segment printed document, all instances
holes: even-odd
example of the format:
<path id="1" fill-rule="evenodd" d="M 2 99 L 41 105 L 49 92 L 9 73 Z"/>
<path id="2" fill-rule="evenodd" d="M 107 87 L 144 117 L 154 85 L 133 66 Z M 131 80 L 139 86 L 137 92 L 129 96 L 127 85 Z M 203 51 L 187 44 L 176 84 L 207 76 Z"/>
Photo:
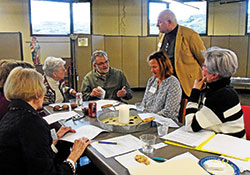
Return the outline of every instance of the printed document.
<path id="1" fill-rule="evenodd" d="M 227 135 L 223 134 L 218 134 L 215 136 L 207 143 L 201 148 L 204 150 L 208 150 L 221 153 L 239 158 L 243 159 L 248 158 L 250 157 L 250 141 L 243 139 Z"/>
<path id="2" fill-rule="evenodd" d="M 107 144 L 102 144 L 95 142 L 90 145 L 92 146 L 106 158 L 114 157 L 115 156 L 129 152 L 135 150 L 139 149 L 143 146 L 142 145 L 139 139 L 134 136 L 130 135 L 132 134 L 128 134 L 126 135 L 117 137 L 105 140 L 105 141 L 116 142 L 121 143 L 117 145 Z"/>
<path id="3" fill-rule="evenodd" d="M 47 124 L 51 124 L 60 120 L 65 120 L 71 117 L 78 115 L 79 114 L 73 111 L 68 111 L 70 112 L 65 112 L 55 113 L 47 116 L 42 119 L 44 119 L 49 123 Z"/>
<path id="4" fill-rule="evenodd" d="M 91 125 L 85 125 L 81 127 L 76 129 L 76 133 L 71 133 L 73 132 L 68 133 L 59 140 L 63 140 L 74 143 L 75 140 L 80 138 L 85 137 L 89 139 L 93 139 L 94 138 L 102 132 L 106 131 L 98 127 Z"/>
<path id="5" fill-rule="evenodd" d="M 165 136 L 161 137 L 164 139 L 168 140 L 173 141 L 184 144 L 188 146 L 196 147 L 198 146 L 205 141 L 214 134 L 214 132 L 205 130 L 202 130 L 198 132 L 188 132 L 185 130 L 185 126 L 182 126 L 182 127 L 170 133 Z"/>

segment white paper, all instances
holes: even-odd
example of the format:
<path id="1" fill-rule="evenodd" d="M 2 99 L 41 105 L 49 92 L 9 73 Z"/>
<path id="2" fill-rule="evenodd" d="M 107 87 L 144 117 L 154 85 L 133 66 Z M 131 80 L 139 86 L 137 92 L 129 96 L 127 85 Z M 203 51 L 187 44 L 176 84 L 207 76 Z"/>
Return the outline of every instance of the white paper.
<path id="1" fill-rule="evenodd" d="M 131 168 L 135 168 L 141 166 L 146 166 L 144 167 L 149 166 L 144 164 L 145 163 L 140 163 L 135 160 L 135 156 L 138 155 L 143 155 L 148 158 L 148 159 L 150 162 L 150 164 L 155 164 L 156 162 L 148 157 L 139 151 L 137 150 L 132 152 L 119 156 L 115 157 L 116 160 L 126 168 L 128 169 Z"/>
<path id="2" fill-rule="evenodd" d="M 52 103 L 54 104 L 49 104 L 49 106 L 53 107 L 57 105 L 61 106 L 65 105 L 69 105 L 70 107 L 70 103 Z"/>
<path id="3" fill-rule="evenodd" d="M 63 140 L 74 143 L 75 140 L 80 138 L 85 137 L 89 139 L 93 139 L 94 138 L 99 134 L 104 131 L 106 131 L 98 127 L 91 125 L 85 125 L 81 127 L 76 129 L 76 133 L 71 133 L 73 132 L 68 133 L 59 140 Z"/>
<path id="4" fill-rule="evenodd" d="M 105 105 L 110 104 L 114 105 L 118 103 L 118 101 L 114 100 L 98 100 L 96 101 L 88 101 L 91 102 L 96 102 L 97 104 L 97 111 L 102 111 L 102 110 L 101 106 Z"/>
<path id="5" fill-rule="evenodd" d="M 202 130 L 198 132 L 189 132 L 185 131 L 185 126 L 182 126 L 182 127 L 170 133 L 165 136 L 161 137 L 164 139 L 181 143 L 189 146 L 196 147 L 202 143 L 209 138 L 213 134 L 215 134 L 212 131 Z"/>
<path id="6" fill-rule="evenodd" d="M 131 175 L 209 175 L 209 173 L 207 172 L 192 159 L 190 158 L 182 158 L 182 159 L 171 161 L 166 161 L 162 163 L 157 163 L 144 167 L 140 166 L 135 168 L 130 168 L 129 171 Z"/>
<path id="7" fill-rule="evenodd" d="M 243 161 L 236 159 L 231 158 L 223 156 L 219 156 L 221 157 L 229 160 L 239 167 L 239 168 L 241 172 L 241 173 L 245 171 L 250 171 L 250 160 L 248 161 Z"/>
<path id="8" fill-rule="evenodd" d="M 76 115 L 80 115 L 79 114 L 73 111 L 68 111 L 70 112 L 65 112 L 55 113 L 47 116 L 42 119 L 45 119 L 49 125 L 50 124 L 51 124 L 60 120 L 65 120 Z"/>
<path id="9" fill-rule="evenodd" d="M 97 87 L 100 91 L 101 89 L 102 94 L 101 99 L 104 99 L 105 97 L 106 91 L 101 87 L 99 86 Z"/>
<path id="10" fill-rule="evenodd" d="M 232 156 L 239 158 L 246 159 L 244 158 L 250 157 L 250 141 L 243 139 L 227 135 L 222 134 L 218 134 L 215 136 L 207 143 L 201 148 L 204 150 L 208 150 L 226 154 Z"/>
<path id="11" fill-rule="evenodd" d="M 135 137 L 130 134 L 122 136 L 121 136 L 105 140 L 106 141 L 117 142 L 121 143 L 117 145 L 105 144 L 100 144 L 95 142 L 91 144 L 94 148 L 106 158 L 114 157 L 114 156 L 126 153 L 134 150 L 139 149 L 143 146 L 142 145 L 139 139 Z"/>
<path id="12" fill-rule="evenodd" d="M 189 152 L 187 152 L 182 154 L 181 154 L 174 157 L 166 161 L 181 160 L 179 159 L 190 158 L 194 160 L 194 161 L 198 163 L 199 161 L 200 160 Z"/>
<path id="13" fill-rule="evenodd" d="M 155 149 L 160 149 L 160 148 L 168 146 L 168 144 L 162 142 L 158 143 L 151 146 Z"/>
<path id="14" fill-rule="evenodd" d="M 82 107 L 78 107 L 74 109 L 74 111 L 81 112 L 82 112 Z"/>
<path id="15" fill-rule="evenodd" d="M 138 114 L 142 120 L 147 119 L 145 118 L 155 117 L 155 121 L 154 119 L 155 122 L 165 121 L 169 123 L 169 127 L 177 128 L 179 127 L 172 119 L 164 117 L 154 113 L 140 113 L 142 114 Z"/>

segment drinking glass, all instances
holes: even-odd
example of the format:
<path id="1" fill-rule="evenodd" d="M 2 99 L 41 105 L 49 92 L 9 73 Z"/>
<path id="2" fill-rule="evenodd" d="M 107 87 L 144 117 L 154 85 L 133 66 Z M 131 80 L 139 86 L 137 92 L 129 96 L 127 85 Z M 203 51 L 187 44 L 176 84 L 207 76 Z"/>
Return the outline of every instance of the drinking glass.
<path id="1" fill-rule="evenodd" d="M 160 121 L 162 122 L 158 122 L 156 123 L 157 127 L 158 136 L 161 137 L 165 136 L 166 134 L 167 136 L 169 125 L 170 124 L 166 121 Z"/>
<path id="2" fill-rule="evenodd" d="M 144 107 L 141 105 L 141 102 L 136 102 L 138 103 L 135 103 L 136 110 L 142 112 L 144 111 Z"/>
<path id="3" fill-rule="evenodd" d="M 151 146 L 154 145 L 156 140 L 156 136 L 152 134 L 144 134 L 140 136 L 140 139 L 142 143 L 142 151 L 147 154 L 148 154 L 152 153 L 154 148 Z"/>

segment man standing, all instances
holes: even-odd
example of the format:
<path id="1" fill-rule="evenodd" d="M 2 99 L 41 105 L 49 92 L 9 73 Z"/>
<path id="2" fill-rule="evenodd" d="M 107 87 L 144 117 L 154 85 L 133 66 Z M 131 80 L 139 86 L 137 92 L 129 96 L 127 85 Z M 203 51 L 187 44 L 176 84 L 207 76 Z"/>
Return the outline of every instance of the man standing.
<path id="1" fill-rule="evenodd" d="M 204 45 L 198 33 L 189 28 L 182 26 L 177 24 L 177 21 L 174 13 L 170 10 L 166 9 L 159 14 L 158 19 L 157 26 L 160 32 L 159 37 L 158 50 L 162 50 L 162 51 L 166 52 L 171 61 L 172 65 L 174 69 L 174 74 L 179 80 L 182 87 L 183 93 L 183 98 L 189 97 L 193 86 L 194 80 L 202 76 L 201 71 L 201 67 L 204 61 L 202 53 L 205 49 Z"/>
<path id="2" fill-rule="evenodd" d="M 113 68 L 109 66 L 109 61 L 107 55 L 107 53 L 101 50 L 98 50 L 92 53 L 91 62 L 93 66 L 93 70 L 88 73 L 84 78 L 82 83 L 81 90 L 83 94 L 83 100 L 87 101 L 88 100 L 108 99 L 112 99 L 121 101 L 123 99 L 128 100 L 132 98 L 132 91 L 123 72 L 121 70 Z"/>

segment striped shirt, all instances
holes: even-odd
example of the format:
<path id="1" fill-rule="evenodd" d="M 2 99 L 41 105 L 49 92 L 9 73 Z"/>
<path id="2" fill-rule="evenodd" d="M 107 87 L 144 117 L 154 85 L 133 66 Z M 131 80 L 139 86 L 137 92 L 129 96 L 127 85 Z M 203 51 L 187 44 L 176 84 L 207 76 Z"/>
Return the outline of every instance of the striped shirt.
<path id="1" fill-rule="evenodd" d="M 147 111 L 159 114 L 160 115 L 174 119 L 174 121 L 178 121 L 177 116 L 178 118 L 179 112 L 182 93 L 182 92 L 180 84 L 177 78 L 173 76 L 171 76 L 166 79 L 162 80 L 162 81 L 159 87 L 158 84 L 158 78 L 152 77 L 149 79 L 147 85 L 145 93 L 141 104 Z"/>
<path id="2" fill-rule="evenodd" d="M 217 133 L 221 133 L 230 135 L 241 138 L 245 138 L 245 131 L 244 127 L 243 114 L 239 100 L 238 95 L 234 88 L 230 86 L 230 79 L 224 78 L 212 83 L 207 83 L 208 88 L 206 89 L 204 95 L 200 90 L 196 89 L 192 89 L 191 95 L 187 104 L 186 110 L 185 123 L 186 130 L 196 132 L 202 129 L 205 129 L 213 131 Z M 205 96 L 202 98 L 200 97 Z"/>

